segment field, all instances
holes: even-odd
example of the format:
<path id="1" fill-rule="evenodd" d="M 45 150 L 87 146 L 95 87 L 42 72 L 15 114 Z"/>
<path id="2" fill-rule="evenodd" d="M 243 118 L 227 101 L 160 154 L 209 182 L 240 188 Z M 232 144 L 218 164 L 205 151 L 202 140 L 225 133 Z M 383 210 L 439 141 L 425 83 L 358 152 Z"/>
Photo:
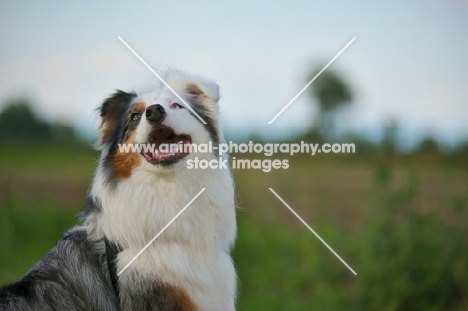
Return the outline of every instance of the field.
<path id="1" fill-rule="evenodd" d="M 295 156 L 290 158 L 290 167 L 265 173 L 260 170 L 234 170 L 238 211 L 238 239 L 233 254 L 240 281 L 238 310 L 468 310 L 468 304 L 468 168 L 464 158 L 424 154 L 404 156 L 391 156 L 377 153 L 361 154 L 352 156 Z M 32 146 L 13 145 L 2 148 L 0 156 L 0 284 L 16 280 L 50 249 L 65 230 L 78 222 L 76 215 L 82 209 L 98 156 L 89 146 Z M 355 277 L 267 188 L 272 188 L 358 273 Z"/>

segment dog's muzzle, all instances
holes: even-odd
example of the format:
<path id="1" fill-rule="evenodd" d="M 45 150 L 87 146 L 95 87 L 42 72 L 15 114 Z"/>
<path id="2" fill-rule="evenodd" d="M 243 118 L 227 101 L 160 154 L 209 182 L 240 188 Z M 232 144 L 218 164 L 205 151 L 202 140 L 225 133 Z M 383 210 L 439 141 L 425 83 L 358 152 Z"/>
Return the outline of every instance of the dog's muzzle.
<path id="1" fill-rule="evenodd" d="M 163 122 L 166 117 L 166 112 L 163 106 L 159 104 L 155 104 L 157 105 L 152 105 L 147 107 L 145 114 L 147 120 L 150 124 L 154 126 L 158 126 Z"/>

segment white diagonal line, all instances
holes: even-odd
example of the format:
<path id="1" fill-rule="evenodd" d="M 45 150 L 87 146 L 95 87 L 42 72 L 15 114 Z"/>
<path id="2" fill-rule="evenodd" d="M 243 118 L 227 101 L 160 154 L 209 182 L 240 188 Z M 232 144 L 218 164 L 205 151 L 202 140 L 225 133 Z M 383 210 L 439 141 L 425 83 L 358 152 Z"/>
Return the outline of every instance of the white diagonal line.
<path id="1" fill-rule="evenodd" d="M 163 78 L 148 65 L 126 42 L 126 41 L 119 36 L 118 39 L 136 56 L 153 74 L 171 91 L 172 91 L 175 96 L 197 117 L 203 124 L 207 124 L 192 108 L 189 104 L 187 104 L 185 100 L 169 85 L 165 82 Z"/>
<path id="2" fill-rule="evenodd" d="M 305 221 L 287 204 L 272 188 L 267 188 L 291 211 L 311 232 L 335 255 L 354 275 L 358 275 L 357 274 L 340 256 L 322 239 Z"/>
<path id="3" fill-rule="evenodd" d="M 310 82 L 302 88 L 298 94 L 291 99 L 273 119 L 268 122 L 268 124 L 272 124 L 294 101 L 314 82 L 316 78 L 334 62 L 353 42 L 356 38 L 357 37 L 353 37 L 353 39 L 329 62 L 325 65 L 325 66 L 318 74 L 314 76 Z"/>
<path id="4" fill-rule="evenodd" d="M 182 210 L 178 212 L 170 222 L 163 228 L 160 231 L 151 241 L 147 243 L 143 249 L 139 251 L 127 265 L 121 270 L 117 273 L 117 277 L 118 276 L 130 266 L 145 250 L 161 235 L 176 219 L 192 204 L 198 196 L 200 196 L 203 191 L 207 189 L 206 188 L 202 188 L 202 190 L 189 202 L 187 204 Z"/>

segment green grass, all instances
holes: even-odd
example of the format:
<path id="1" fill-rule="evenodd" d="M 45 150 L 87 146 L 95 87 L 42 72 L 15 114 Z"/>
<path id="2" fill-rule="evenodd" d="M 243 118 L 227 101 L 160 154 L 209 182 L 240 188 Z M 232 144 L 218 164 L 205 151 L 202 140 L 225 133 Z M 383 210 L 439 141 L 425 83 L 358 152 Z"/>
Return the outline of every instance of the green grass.
<path id="1" fill-rule="evenodd" d="M 468 171 L 462 160 L 438 155 L 403 156 L 391 158 L 376 153 L 350 156 L 295 156 L 290 159 L 290 169 L 265 173 L 260 170 L 234 170 L 238 211 L 238 238 L 233 254 L 240 281 L 237 310 L 468 310 L 468 234 L 465 228 L 468 217 Z M 66 230 L 78 222 L 75 215 L 82 209 L 98 155 L 89 148 L 66 146 L 26 147 L 17 145 L 0 152 L 0 283 L 10 282 L 20 277 L 49 250 Z M 332 248 L 358 272 L 356 277 L 268 191 L 269 186 L 287 201 Z"/>
<path id="2" fill-rule="evenodd" d="M 0 258 L 0 277 L 1 283 L 12 282 L 22 275 L 37 261 L 50 250 L 65 231 L 78 222 L 75 216 L 78 210 L 76 207 L 72 208 L 63 208 L 58 206 L 52 202 L 39 202 L 35 204 L 22 204 L 21 200 L 0 206 L 0 235 L 2 238 L 0 242 L 1 255 Z"/>

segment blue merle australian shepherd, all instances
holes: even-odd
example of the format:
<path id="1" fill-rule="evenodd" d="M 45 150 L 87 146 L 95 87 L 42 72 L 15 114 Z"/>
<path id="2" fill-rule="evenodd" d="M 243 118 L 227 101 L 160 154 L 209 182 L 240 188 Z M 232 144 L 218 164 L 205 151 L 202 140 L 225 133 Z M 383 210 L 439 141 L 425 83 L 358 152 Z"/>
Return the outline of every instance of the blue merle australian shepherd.
<path id="1" fill-rule="evenodd" d="M 100 138 L 98 145 L 102 153 L 89 194 L 86 208 L 83 214 L 83 225 L 72 229 L 62 237 L 51 251 L 17 282 L 0 288 L 0 310 L 183 310 L 199 310 L 228 311 L 235 309 L 236 275 L 230 253 L 236 234 L 234 187 L 229 169 L 188 169 L 187 161 L 196 157 L 207 160 L 218 159 L 218 153 L 201 153 L 191 148 L 176 149 L 138 148 L 123 150 L 122 146 L 159 146 L 163 144 L 179 144 L 190 145 L 211 143 L 216 146 L 224 140 L 219 121 L 219 85 L 201 77 L 171 70 L 166 77 L 167 83 L 176 93 L 166 87 L 145 95 L 118 91 L 105 100 L 100 108 Z M 206 188 L 178 218 L 131 263 L 132 259 L 204 188 Z"/>

